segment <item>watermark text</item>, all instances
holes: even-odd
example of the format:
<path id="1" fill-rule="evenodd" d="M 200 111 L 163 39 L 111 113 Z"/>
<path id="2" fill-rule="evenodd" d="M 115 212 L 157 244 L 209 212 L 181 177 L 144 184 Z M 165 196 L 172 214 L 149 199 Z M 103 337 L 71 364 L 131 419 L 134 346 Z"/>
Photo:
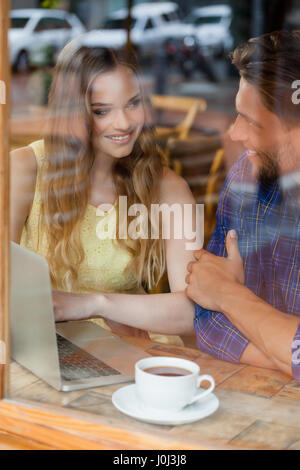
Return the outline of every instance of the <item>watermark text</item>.
<path id="1" fill-rule="evenodd" d="M 109 239 L 116 239 L 118 233 L 118 238 L 123 239 L 131 238 L 131 240 L 144 239 L 185 240 L 185 250 L 195 250 L 199 249 L 203 246 L 204 232 L 204 204 L 183 204 L 175 203 L 170 205 L 165 203 L 159 204 L 151 204 L 150 213 L 148 208 L 143 204 L 133 204 L 127 207 L 127 196 L 120 196 L 118 203 L 118 219 L 116 216 L 116 206 L 111 204 L 101 204 L 97 209 L 96 216 L 110 215 L 108 217 L 104 217 L 97 223 L 96 232 L 98 238 L 102 240 Z M 118 221 L 118 232 L 117 231 L 117 219 Z"/>
<path id="2" fill-rule="evenodd" d="M 0 364 L 6 364 L 6 346 L 4 341 L 0 340 Z"/>
<path id="3" fill-rule="evenodd" d="M 0 80 L 0 104 L 6 104 L 6 86 L 4 81 Z"/>
<path id="4" fill-rule="evenodd" d="M 297 90 L 292 94 L 292 100 L 293 104 L 297 105 L 300 104 L 300 80 L 295 80 L 292 84 L 292 89 L 293 89 Z"/>
<path id="5" fill-rule="evenodd" d="M 300 339 L 295 339 L 292 344 L 292 364 L 296 365 L 300 365 Z"/>

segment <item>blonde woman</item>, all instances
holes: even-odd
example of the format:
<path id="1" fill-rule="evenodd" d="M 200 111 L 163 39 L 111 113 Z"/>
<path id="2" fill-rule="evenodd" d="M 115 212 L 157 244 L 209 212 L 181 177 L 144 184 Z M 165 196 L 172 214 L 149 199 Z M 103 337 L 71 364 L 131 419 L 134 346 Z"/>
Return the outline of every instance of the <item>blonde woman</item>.
<path id="1" fill-rule="evenodd" d="M 98 232 L 99 222 L 105 220 L 105 227 L 119 227 L 119 196 L 127 196 L 127 205 L 142 204 L 151 214 L 151 204 L 167 204 L 194 205 L 194 200 L 186 182 L 164 165 L 155 145 L 152 130 L 146 123 L 144 100 L 135 67 L 123 60 L 120 54 L 105 48 L 99 49 L 76 47 L 71 42 L 60 54 L 55 69 L 49 97 L 49 123 L 45 138 L 11 152 L 11 228 L 12 240 L 42 255 L 48 260 L 53 290 L 53 298 L 56 321 L 92 319 L 118 333 L 146 336 L 166 342 L 176 342 L 179 336 L 163 337 L 158 335 L 193 335 L 194 304 L 184 294 L 187 263 L 193 259 L 193 251 L 186 249 L 186 238 L 177 239 L 172 229 L 168 239 L 157 238 L 101 237 Z M 165 271 L 166 266 L 171 293 L 145 295 L 145 291 L 155 286 Z M 105 204 L 110 204 L 110 211 L 101 213 L 96 209 Z"/>

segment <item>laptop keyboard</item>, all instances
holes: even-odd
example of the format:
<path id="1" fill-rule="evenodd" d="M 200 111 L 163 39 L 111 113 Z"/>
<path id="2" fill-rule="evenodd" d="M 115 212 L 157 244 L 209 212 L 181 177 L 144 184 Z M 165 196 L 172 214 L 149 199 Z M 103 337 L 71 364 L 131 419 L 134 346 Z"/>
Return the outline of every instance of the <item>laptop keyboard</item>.
<path id="1" fill-rule="evenodd" d="M 120 375 L 120 372 L 112 368 L 108 365 L 77 346 L 57 333 L 56 333 L 61 374 L 62 378 L 67 381 L 78 380 L 96 377 L 116 375 Z"/>

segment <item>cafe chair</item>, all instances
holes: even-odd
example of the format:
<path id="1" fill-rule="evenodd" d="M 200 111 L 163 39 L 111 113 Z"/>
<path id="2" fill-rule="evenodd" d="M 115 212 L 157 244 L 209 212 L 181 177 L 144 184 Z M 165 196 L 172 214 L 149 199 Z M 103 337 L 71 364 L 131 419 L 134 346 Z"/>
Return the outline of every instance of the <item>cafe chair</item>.
<path id="1" fill-rule="evenodd" d="M 180 140 L 187 138 L 198 112 L 202 112 L 206 110 L 207 104 L 204 99 L 198 98 L 180 96 L 158 95 L 152 95 L 150 98 L 153 109 L 156 115 L 160 116 L 164 112 L 177 112 L 184 113 L 184 117 L 177 125 L 164 125 L 160 123 L 161 119 L 153 118 L 156 125 L 156 131 L 159 140 L 165 140 L 169 137 L 173 136 Z"/>
<path id="2" fill-rule="evenodd" d="M 158 95 L 151 95 L 151 109 L 151 119 L 155 126 L 156 136 L 157 143 L 163 151 L 168 164 L 177 174 L 182 175 L 182 161 L 181 156 L 196 152 L 203 147 L 207 148 L 214 144 L 214 138 L 218 133 L 213 129 L 199 128 L 195 126 L 195 120 L 198 112 L 203 112 L 207 109 L 207 104 L 205 100 L 201 98 L 180 96 Z M 178 120 L 178 112 L 181 116 L 181 121 L 172 124 L 163 122 L 167 119 L 174 121 L 174 117 Z"/>
<path id="3" fill-rule="evenodd" d="M 215 214 L 220 193 L 225 179 L 224 158 L 224 153 L 221 136 L 218 135 L 214 136 L 204 136 L 200 139 L 187 139 L 180 142 L 176 139 L 170 139 L 169 146 L 170 153 L 167 156 L 164 149 L 160 149 L 164 159 L 168 158 L 169 166 L 174 169 L 172 163 L 177 162 L 178 168 L 181 168 L 178 172 L 188 183 L 197 203 L 203 203 L 205 206 L 205 215 L 204 238 L 205 244 L 209 239 L 215 223 Z M 170 292 L 167 275 L 166 272 L 156 287 L 152 289 L 150 293 L 163 293 Z"/>
<path id="4" fill-rule="evenodd" d="M 223 184 L 225 180 L 224 161 L 224 149 L 221 148 L 217 150 L 210 170 L 204 198 L 205 210 L 205 232 L 204 236 L 206 245 L 213 232 L 216 221 L 216 212 L 220 194 Z"/>
<path id="5" fill-rule="evenodd" d="M 228 154 L 229 149 L 226 145 L 226 140 L 230 137 L 230 133 L 233 125 L 231 124 L 227 131 L 222 136 L 222 146 L 216 151 L 209 173 L 204 197 L 205 211 L 205 243 L 206 245 L 212 235 L 216 221 L 216 212 L 221 191 L 228 171 L 230 166 L 228 168 L 228 158 L 225 159 L 225 153 Z M 229 151 L 232 153 L 232 143 Z"/>
<path id="6" fill-rule="evenodd" d="M 224 161 L 223 137 L 217 134 L 209 136 L 202 135 L 198 137 L 190 138 L 180 141 L 171 137 L 168 142 L 168 158 L 170 162 L 170 166 L 173 167 L 175 161 L 180 169 L 179 173 L 188 183 L 197 203 L 205 205 L 205 235 L 204 239 L 206 244 L 212 233 L 215 222 L 215 214 L 217 207 L 219 196 L 225 179 L 226 171 Z"/>

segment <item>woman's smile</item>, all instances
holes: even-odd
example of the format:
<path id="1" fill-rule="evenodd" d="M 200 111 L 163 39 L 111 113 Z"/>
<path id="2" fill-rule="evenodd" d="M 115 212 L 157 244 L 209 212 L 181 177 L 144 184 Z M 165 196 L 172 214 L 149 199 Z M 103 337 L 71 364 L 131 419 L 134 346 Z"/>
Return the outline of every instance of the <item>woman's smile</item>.
<path id="1" fill-rule="evenodd" d="M 105 138 L 109 139 L 112 142 L 117 145 L 123 145 L 129 143 L 134 134 L 134 131 L 130 131 L 125 134 L 114 134 L 105 136 Z"/>

